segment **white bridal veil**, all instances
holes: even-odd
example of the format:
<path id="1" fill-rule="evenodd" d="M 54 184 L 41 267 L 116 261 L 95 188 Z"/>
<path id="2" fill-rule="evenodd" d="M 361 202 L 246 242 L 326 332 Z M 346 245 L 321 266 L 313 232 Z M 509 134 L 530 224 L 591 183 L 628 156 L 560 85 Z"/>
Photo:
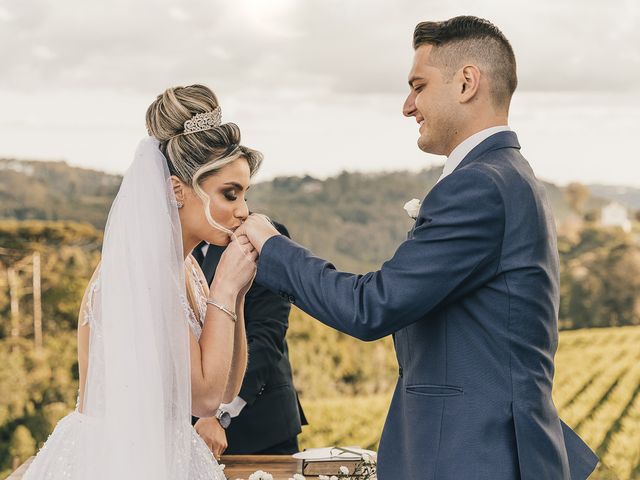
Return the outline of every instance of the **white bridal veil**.
<path id="1" fill-rule="evenodd" d="M 188 324 L 182 304 L 185 289 L 183 249 L 180 222 L 167 164 L 156 139 L 150 137 L 141 141 L 110 211 L 105 231 L 99 282 L 94 311 L 96 331 L 92 331 L 90 355 L 83 410 L 87 423 L 87 437 L 78 448 L 83 452 L 80 469 L 85 478 L 100 480 L 150 479 L 159 480 L 187 479 L 189 470 L 191 402 Z"/>

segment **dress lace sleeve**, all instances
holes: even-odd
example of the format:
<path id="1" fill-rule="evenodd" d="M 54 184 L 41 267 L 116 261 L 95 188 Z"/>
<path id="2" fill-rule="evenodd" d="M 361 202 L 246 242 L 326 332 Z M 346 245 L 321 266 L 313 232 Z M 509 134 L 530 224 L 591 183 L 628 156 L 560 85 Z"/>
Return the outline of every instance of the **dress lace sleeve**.
<path id="1" fill-rule="evenodd" d="M 83 326 L 88 324 L 91 325 L 94 319 L 94 298 L 96 293 L 99 289 L 99 275 L 95 275 L 94 278 L 89 285 L 85 304 L 82 313 L 83 318 L 81 324 Z"/>
<path id="2" fill-rule="evenodd" d="M 196 338 L 200 337 L 205 318 L 207 305 L 206 303 L 208 290 L 205 278 L 195 260 L 190 255 L 185 262 L 187 280 L 190 284 L 191 290 L 194 296 L 196 312 L 191 306 L 185 297 L 182 298 L 183 307 L 191 328 Z"/>

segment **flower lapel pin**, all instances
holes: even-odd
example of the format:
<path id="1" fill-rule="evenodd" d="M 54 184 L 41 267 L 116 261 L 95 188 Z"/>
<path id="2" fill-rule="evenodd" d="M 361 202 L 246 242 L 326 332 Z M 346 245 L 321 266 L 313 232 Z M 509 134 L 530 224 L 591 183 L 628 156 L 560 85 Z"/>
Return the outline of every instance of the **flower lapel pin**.
<path id="1" fill-rule="evenodd" d="M 420 211 L 421 203 L 419 199 L 414 198 L 406 203 L 404 206 L 404 208 L 408 215 L 413 219 L 417 219 L 419 211 Z"/>

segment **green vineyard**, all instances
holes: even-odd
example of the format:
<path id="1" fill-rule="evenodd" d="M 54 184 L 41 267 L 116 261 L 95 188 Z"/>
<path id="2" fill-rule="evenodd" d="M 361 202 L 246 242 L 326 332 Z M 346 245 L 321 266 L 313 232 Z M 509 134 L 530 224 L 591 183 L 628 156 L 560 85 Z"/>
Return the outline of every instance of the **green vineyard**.
<path id="1" fill-rule="evenodd" d="M 597 478 L 640 479 L 640 327 L 619 327 L 561 332 L 556 362 L 554 400 L 561 416 L 597 453 L 610 474 L 596 474 Z M 343 396 L 339 398 L 302 400 L 311 425 L 303 429 L 301 448 L 323 445 L 358 445 L 368 448 L 376 448 L 390 400 L 390 393 L 365 396 Z"/>
<path id="2" fill-rule="evenodd" d="M 397 364 L 390 337 L 374 342 L 361 342 L 327 327 L 297 309 L 292 309 L 288 334 L 289 351 L 296 385 L 310 425 L 303 428 L 300 443 L 301 448 L 337 445 L 358 445 L 376 450 L 397 375 Z M 556 363 L 554 399 L 561 416 L 597 452 L 603 463 L 591 480 L 640 479 L 640 326 L 561 331 Z M 0 457 L 5 461 L 0 467 L 0 478 L 7 477 L 16 462 L 22 462 L 35 453 L 60 418 L 74 407 L 77 390 L 75 332 L 65 331 L 46 337 L 43 353 L 34 351 L 28 339 L 0 341 L 0 386 Z"/>

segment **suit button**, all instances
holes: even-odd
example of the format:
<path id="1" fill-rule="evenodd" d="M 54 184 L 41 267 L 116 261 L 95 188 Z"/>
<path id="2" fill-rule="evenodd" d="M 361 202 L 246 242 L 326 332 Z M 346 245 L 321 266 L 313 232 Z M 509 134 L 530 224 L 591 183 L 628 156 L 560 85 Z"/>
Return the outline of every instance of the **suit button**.
<path id="1" fill-rule="evenodd" d="M 295 302 L 296 300 L 294 296 L 290 295 L 288 296 L 288 300 L 291 304 L 295 304 Z"/>
<path id="2" fill-rule="evenodd" d="M 401 377 L 402 379 L 403 375 L 403 369 L 400 365 L 399 370 L 399 377 Z"/>

